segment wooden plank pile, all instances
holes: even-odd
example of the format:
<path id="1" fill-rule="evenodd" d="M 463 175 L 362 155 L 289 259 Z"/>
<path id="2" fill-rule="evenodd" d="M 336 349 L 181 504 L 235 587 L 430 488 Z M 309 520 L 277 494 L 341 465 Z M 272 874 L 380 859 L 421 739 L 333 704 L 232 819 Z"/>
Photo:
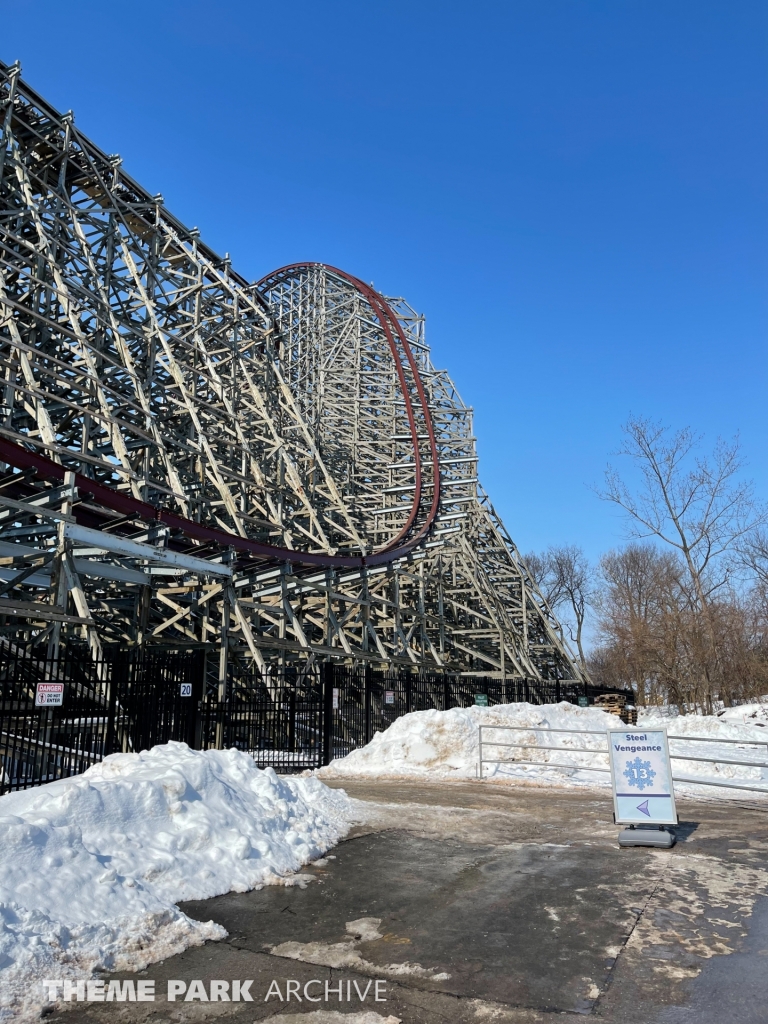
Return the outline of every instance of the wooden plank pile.
<path id="1" fill-rule="evenodd" d="M 628 706 L 626 696 L 617 693 L 597 695 L 594 700 L 594 706 L 602 710 L 615 715 L 621 719 L 624 723 L 633 725 L 637 723 L 637 709 L 633 706 Z"/>

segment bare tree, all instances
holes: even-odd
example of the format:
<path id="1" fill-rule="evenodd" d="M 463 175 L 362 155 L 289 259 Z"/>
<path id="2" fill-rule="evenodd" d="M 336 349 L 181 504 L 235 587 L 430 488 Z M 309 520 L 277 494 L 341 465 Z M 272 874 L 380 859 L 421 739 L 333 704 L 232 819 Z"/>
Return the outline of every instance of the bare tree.
<path id="1" fill-rule="evenodd" d="M 752 484 L 739 478 L 743 466 L 738 439 L 717 442 L 710 457 L 698 455 L 701 439 L 688 428 L 674 432 L 645 418 L 632 417 L 624 427 L 625 439 L 618 453 L 631 459 L 640 473 L 641 484 L 633 491 L 612 466 L 606 470 L 606 487 L 599 495 L 623 509 L 630 518 L 630 533 L 639 538 L 654 537 L 671 547 L 678 555 L 687 574 L 688 607 L 682 602 L 678 609 L 688 620 L 678 639 L 688 645 L 690 670 L 700 681 L 689 680 L 685 688 L 709 706 L 715 694 L 728 704 L 734 683 L 726 674 L 725 644 L 716 607 L 732 601 L 729 585 L 738 561 L 737 548 L 766 520 L 766 512 L 755 504 Z M 683 627 L 683 619 L 677 616 L 676 627 Z"/>
<path id="2" fill-rule="evenodd" d="M 554 610 L 565 610 L 563 622 L 576 646 L 582 669 L 586 671 L 586 658 L 583 646 L 584 625 L 588 607 L 592 603 L 594 588 L 594 572 L 581 548 L 574 545 L 549 546 L 543 554 L 533 553 L 525 556 L 524 561 L 548 604 Z"/>
<path id="3" fill-rule="evenodd" d="M 598 646 L 590 653 L 589 672 L 596 681 L 615 686 L 632 686 L 639 704 L 664 702 L 676 705 L 683 712 L 700 709 L 712 713 L 717 696 L 726 704 L 764 694 L 768 689 L 768 617 L 765 603 L 753 600 L 754 593 L 743 598 L 733 595 L 710 602 L 706 623 L 698 609 L 692 606 L 676 574 L 687 572 L 670 553 L 658 552 L 638 565 L 631 548 L 611 554 L 602 562 L 606 580 L 598 609 Z M 714 637 L 723 678 L 716 692 L 705 669 L 711 661 L 711 641 Z M 627 568 L 634 570 L 628 580 Z"/>
<path id="4" fill-rule="evenodd" d="M 600 589 L 596 600 L 598 647 L 591 657 L 595 678 L 610 673 L 617 681 L 612 685 L 629 685 L 635 691 L 637 704 L 653 703 L 670 696 L 669 690 L 674 689 L 675 672 L 674 659 L 670 659 L 670 648 L 675 649 L 674 641 L 670 645 L 670 633 L 681 603 L 680 575 L 684 571 L 675 553 L 661 551 L 652 545 L 630 544 L 625 548 L 609 552 L 600 560 L 599 571 Z"/>
<path id="5" fill-rule="evenodd" d="M 768 597 L 768 530 L 760 528 L 745 537 L 740 545 L 739 550 L 741 564 L 751 578 L 757 585 L 764 597 Z"/>
<path id="6" fill-rule="evenodd" d="M 640 538 L 655 537 L 677 550 L 685 563 L 699 606 L 705 609 L 712 594 L 729 582 L 735 561 L 735 545 L 767 520 L 765 510 L 756 507 L 751 482 L 737 479 L 743 466 L 738 438 L 729 443 L 718 440 L 710 458 L 696 455 L 702 439 L 687 427 L 673 433 L 661 424 L 633 416 L 624 427 L 625 438 L 618 454 L 629 457 L 639 469 L 642 483 L 636 491 L 632 491 L 613 467 L 609 466 L 605 474 L 606 486 L 599 496 L 621 507 L 630 517 L 632 534 Z"/>
<path id="7" fill-rule="evenodd" d="M 542 595 L 550 606 L 552 606 L 551 596 L 551 581 L 548 566 L 546 553 L 540 554 L 536 552 L 530 552 L 523 556 L 523 561 L 529 573 Z"/>

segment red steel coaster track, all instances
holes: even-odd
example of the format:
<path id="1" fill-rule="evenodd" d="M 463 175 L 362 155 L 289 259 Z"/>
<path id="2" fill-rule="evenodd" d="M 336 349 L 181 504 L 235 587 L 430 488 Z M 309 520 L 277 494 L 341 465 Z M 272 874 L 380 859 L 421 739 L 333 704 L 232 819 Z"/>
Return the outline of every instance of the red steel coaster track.
<path id="1" fill-rule="evenodd" d="M 385 564 L 407 555 L 426 537 L 437 516 L 440 502 L 439 453 L 426 393 L 415 358 L 399 320 L 384 297 L 359 279 L 341 270 L 321 264 L 296 263 L 282 268 L 257 282 L 257 289 L 288 273 L 315 268 L 323 269 L 351 284 L 367 301 L 377 317 L 390 349 L 406 410 L 413 446 L 415 470 L 415 491 L 408 518 L 394 539 L 369 555 L 359 557 L 306 552 L 260 543 L 223 530 L 203 525 L 159 507 L 135 499 L 79 473 L 75 473 L 75 486 L 83 496 L 91 496 L 97 503 L 122 515 L 162 524 L 195 540 L 211 543 L 259 558 L 317 567 L 352 568 Z M 413 530 L 421 506 L 423 490 L 422 460 L 412 400 L 397 342 L 401 346 L 414 380 L 421 411 L 428 434 L 431 459 L 434 467 L 431 503 L 423 523 Z M 39 477 L 62 483 L 66 469 L 61 464 L 6 439 L 0 438 L 0 459 L 19 469 L 33 469 Z"/>

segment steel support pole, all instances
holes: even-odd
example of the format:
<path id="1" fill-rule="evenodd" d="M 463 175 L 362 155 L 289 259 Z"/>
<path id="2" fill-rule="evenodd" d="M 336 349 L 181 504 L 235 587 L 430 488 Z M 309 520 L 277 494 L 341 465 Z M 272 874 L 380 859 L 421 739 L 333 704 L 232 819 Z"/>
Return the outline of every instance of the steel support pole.
<path id="1" fill-rule="evenodd" d="M 323 709 L 322 716 L 322 742 L 321 761 L 322 765 L 329 765 L 333 757 L 334 718 L 333 713 L 333 691 L 335 684 L 335 664 L 329 661 L 321 664 L 322 692 Z"/>
<path id="2" fill-rule="evenodd" d="M 364 689 L 364 703 L 365 715 L 364 728 L 365 744 L 369 743 L 372 738 L 372 724 L 371 720 L 372 702 L 372 669 L 369 663 L 364 666 L 364 677 L 363 681 Z"/>

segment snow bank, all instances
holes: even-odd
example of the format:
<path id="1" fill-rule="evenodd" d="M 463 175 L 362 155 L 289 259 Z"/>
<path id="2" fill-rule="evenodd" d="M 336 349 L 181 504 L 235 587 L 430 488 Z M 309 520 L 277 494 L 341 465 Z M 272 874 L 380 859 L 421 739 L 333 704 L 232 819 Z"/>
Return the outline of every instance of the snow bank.
<path id="1" fill-rule="evenodd" d="M 720 720 L 768 728 L 768 699 L 760 703 L 743 705 L 724 709 L 718 712 L 716 717 Z"/>
<path id="2" fill-rule="evenodd" d="M 86 977 L 96 969 L 139 970 L 154 961 L 227 934 L 219 925 L 191 920 L 175 906 L 178 901 L 207 898 L 230 891 L 244 891 L 270 883 L 292 884 L 291 873 L 325 852 L 348 831 L 349 802 L 343 791 L 332 791 L 315 778 L 281 779 L 271 769 L 259 770 L 250 757 L 235 750 L 196 752 L 181 743 L 170 743 L 139 754 L 115 754 L 79 776 L 0 798 L 0 1021 L 33 1019 L 43 1001 L 41 978 Z"/>
<path id="3" fill-rule="evenodd" d="M 666 727 L 672 754 L 768 763 L 768 727 L 768 716 L 762 717 L 763 705 L 743 705 L 714 715 L 688 715 L 667 720 L 652 709 L 640 715 L 639 723 L 652 727 Z M 697 779 L 705 778 L 711 782 L 734 783 L 758 787 L 768 792 L 768 769 L 723 763 L 712 764 L 685 760 L 678 757 L 672 761 L 674 779 L 687 781 L 675 781 L 675 791 L 690 795 L 723 798 L 743 799 L 749 795 L 745 790 L 709 787 L 695 784 Z M 686 741 L 687 737 L 707 738 L 713 741 L 708 743 Z M 740 741 L 737 743 L 724 743 L 717 740 Z"/>
<path id="4" fill-rule="evenodd" d="M 415 712 L 397 719 L 384 733 L 377 733 L 369 744 L 319 770 L 320 777 L 366 776 L 409 776 L 441 778 L 476 778 L 479 755 L 479 726 L 507 725 L 524 727 L 515 732 L 484 732 L 484 759 L 496 757 L 536 763 L 526 765 L 497 762 L 484 765 L 484 777 L 500 780 L 531 780 L 539 783 L 572 786 L 611 785 L 609 772 L 593 769 L 608 769 L 606 749 L 604 734 L 608 728 L 622 727 L 619 718 L 596 708 L 583 709 L 564 702 L 553 705 L 508 704 L 488 708 L 472 707 L 443 712 L 434 710 Z M 690 716 L 671 719 L 650 715 L 641 716 L 639 728 L 643 725 L 667 728 L 671 753 L 768 763 L 768 730 L 715 716 Z M 685 795 L 746 798 L 743 791 L 694 785 L 698 780 L 731 781 L 768 788 L 768 768 L 673 759 L 673 774 L 692 781 L 675 784 L 676 791 Z M 691 736 L 711 738 L 713 743 L 685 742 Z M 494 745 L 493 740 L 526 745 L 516 748 Z M 717 740 L 738 740 L 739 744 L 722 743 Z M 559 748 L 554 750 L 541 749 L 541 744 Z M 558 728 L 574 732 L 557 733 Z"/>
<path id="5" fill-rule="evenodd" d="M 430 710 L 411 713 L 396 720 L 385 732 L 376 734 L 367 746 L 358 749 L 317 772 L 321 776 L 367 775 L 433 776 L 437 777 L 476 778 L 479 755 L 478 725 L 506 725 L 605 731 L 609 725 L 616 726 L 616 717 L 595 709 L 580 709 L 563 702 L 555 705 L 506 704 L 487 708 L 473 706 L 445 711 Z M 486 766 L 485 775 L 542 778 L 544 760 L 563 760 L 546 751 L 500 749 L 487 743 L 491 735 L 484 733 L 484 756 L 518 757 L 528 760 L 542 760 L 542 765 L 531 770 L 519 765 Z M 571 753 L 598 745 L 599 737 L 575 735 L 561 737 L 559 741 Z M 542 733 L 527 731 L 511 734 L 492 734 L 498 740 L 535 744 Z M 606 758 L 582 752 L 574 762 L 587 767 L 606 767 Z M 561 779 L 559 770 L 548 768 L 546 777 Z M 595 784 L 596 774 L 591 772 L 586 781 Z"/>

